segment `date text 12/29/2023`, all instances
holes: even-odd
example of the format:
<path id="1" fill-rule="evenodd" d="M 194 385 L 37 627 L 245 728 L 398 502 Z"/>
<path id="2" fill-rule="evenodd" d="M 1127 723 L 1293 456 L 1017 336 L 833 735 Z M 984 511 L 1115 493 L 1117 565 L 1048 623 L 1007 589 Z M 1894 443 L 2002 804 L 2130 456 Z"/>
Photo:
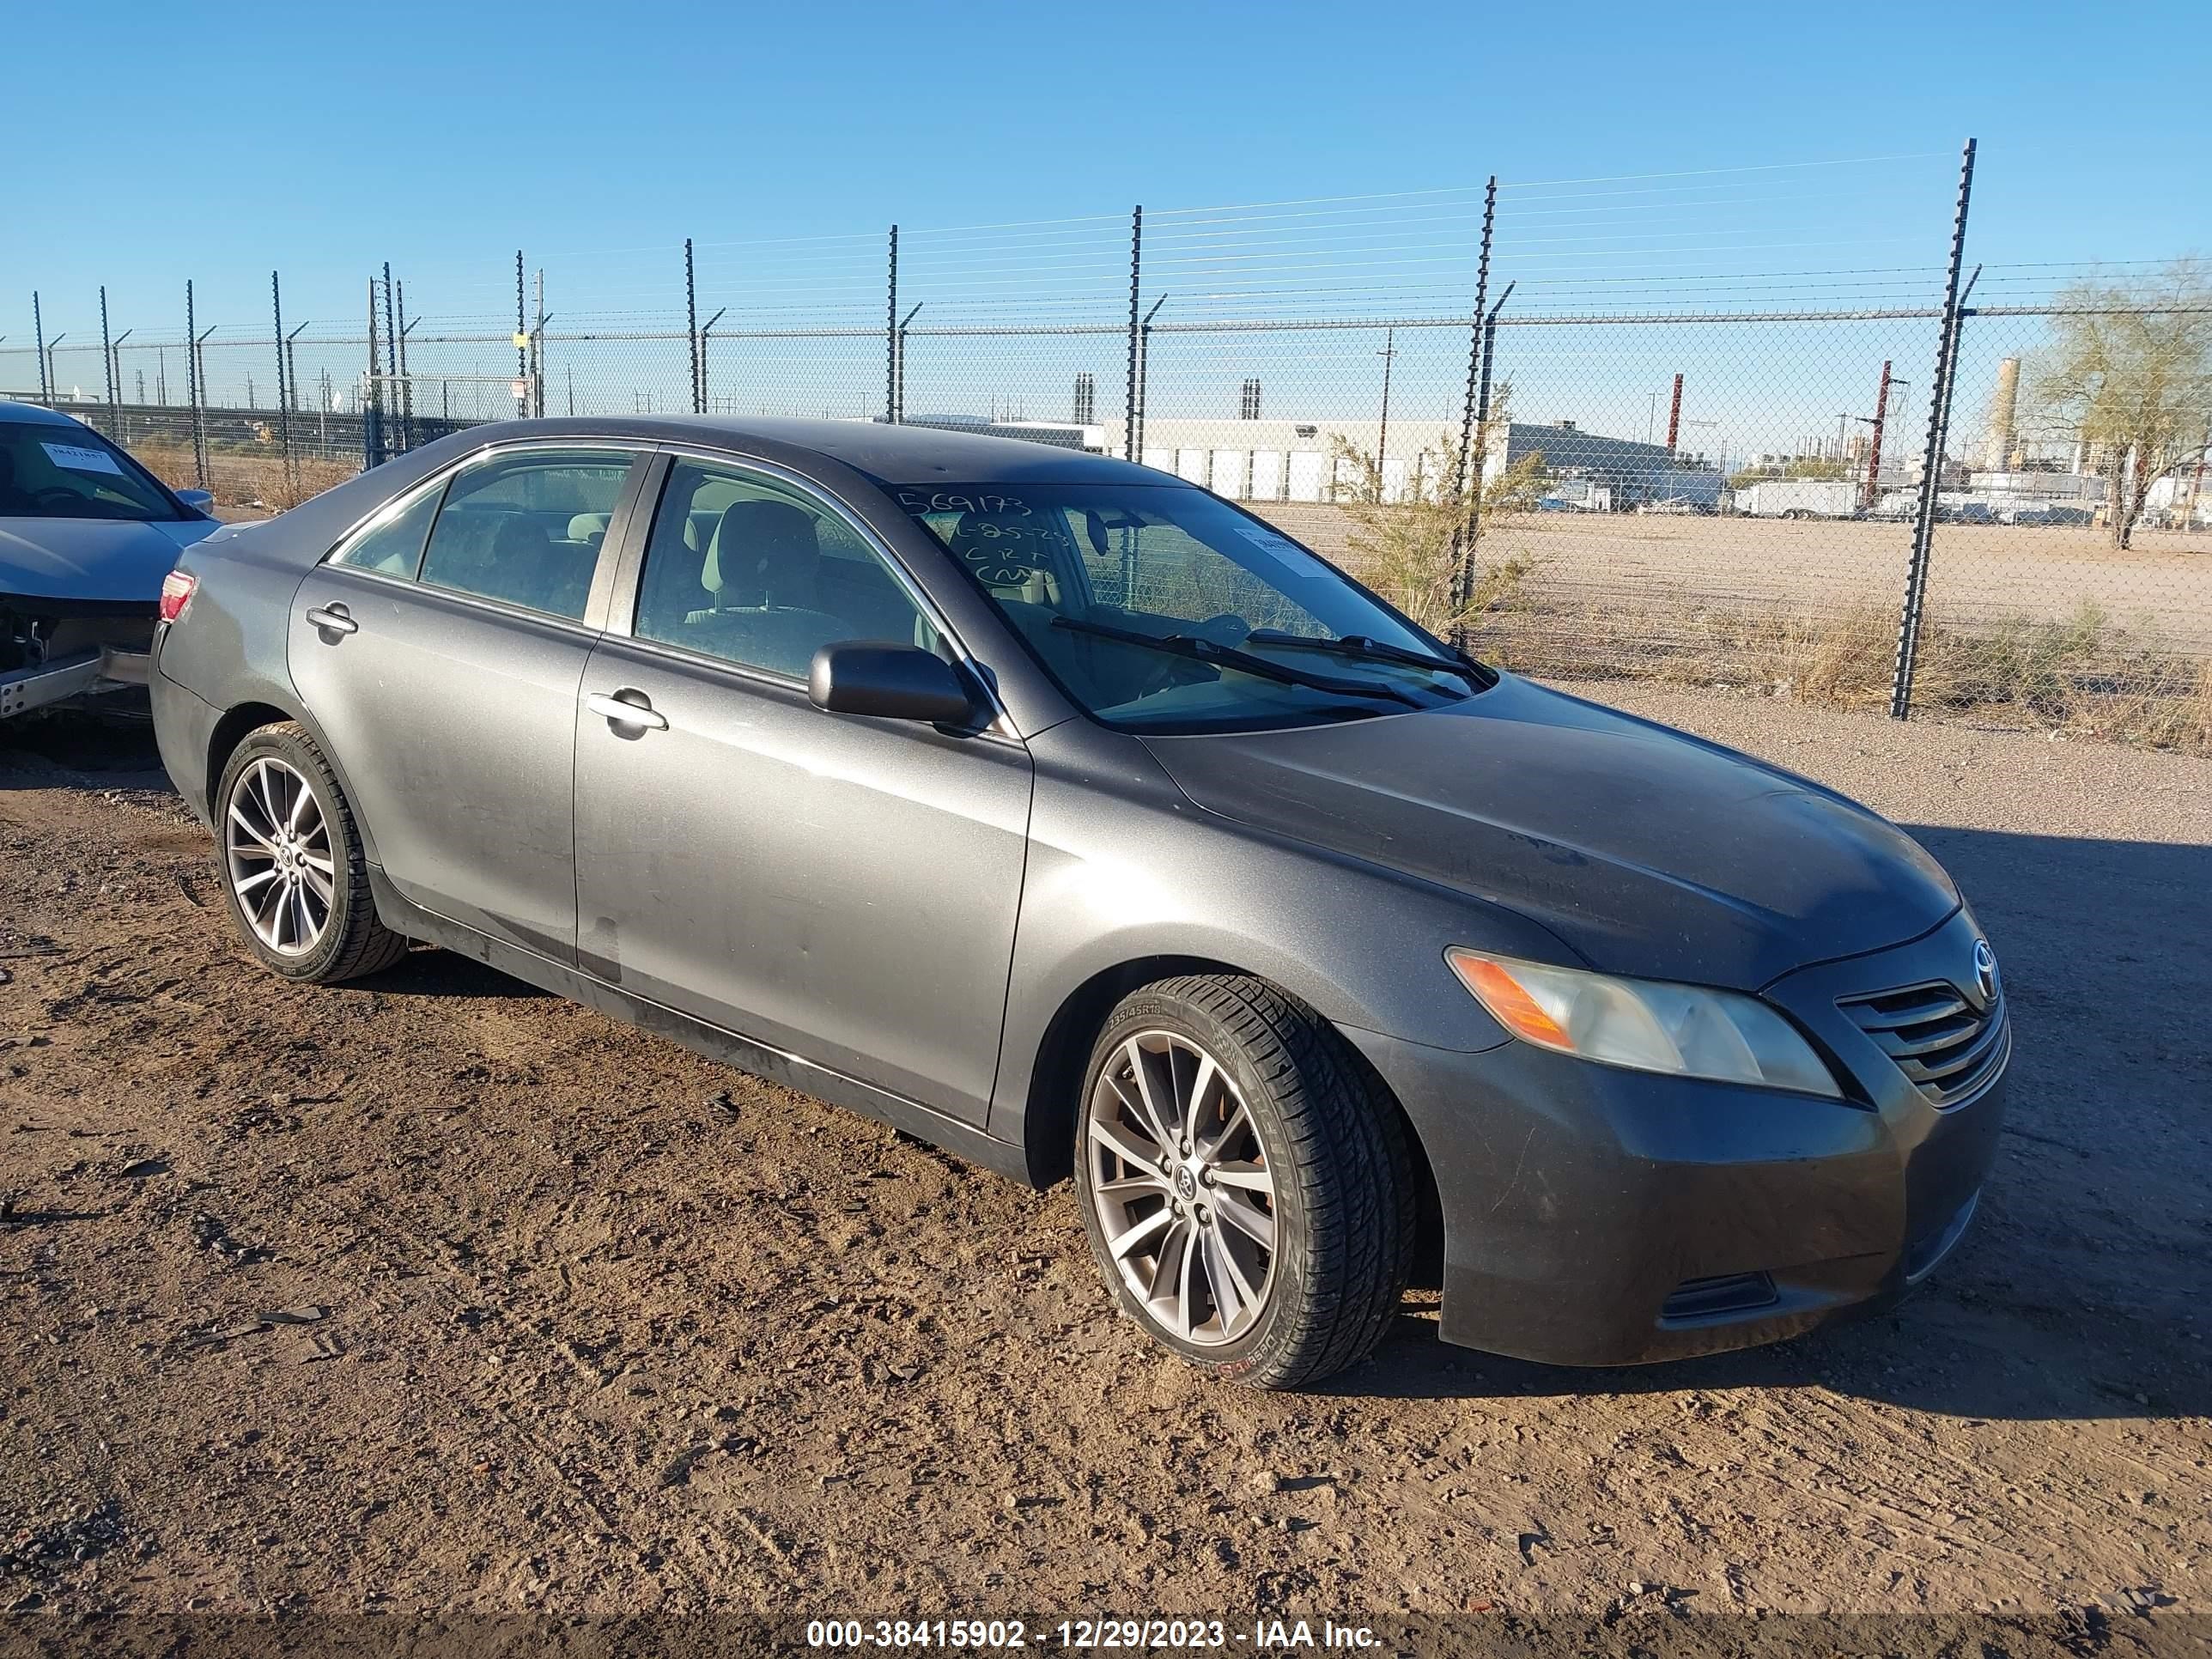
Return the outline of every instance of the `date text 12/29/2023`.
<path id="1" fill-rule="evenodd" d="M 1233 1625 L 1223 1620 L 1106 1619 L 1027 1621 L 1021 1620 L 816 1620 L 806 1625 L 805 1641 L 810 1648 L 836 1650 L 897 1650 L 1008 1651 L 1029 1649 L 1130 1652 L 1238 1649 L 1251 1652 L 1357 1651 L 1378 1646 L 1378 1638 L 1369 1626 L 1322 1620 L 1266 1619 Z"/>

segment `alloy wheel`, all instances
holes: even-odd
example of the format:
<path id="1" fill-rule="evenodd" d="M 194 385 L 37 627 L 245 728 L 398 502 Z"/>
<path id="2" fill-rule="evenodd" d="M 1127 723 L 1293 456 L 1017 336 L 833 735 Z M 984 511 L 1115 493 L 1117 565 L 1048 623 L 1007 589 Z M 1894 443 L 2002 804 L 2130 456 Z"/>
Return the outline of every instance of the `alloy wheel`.
<path id="1" fill-rule="evenodd" d="M 264 755 L 239 773 L 226 807 L 224 840 L 226 872 L 242 915 L 262 943 L 284 956 L 302 956 L 318 945 L 328 928 L 335 898 L 335 867 L 330 831 L 320 804 L 303 775 L 283 760 Z"/>
<path id="2" fill-rule="evenodd" d="M 1127 1288 L 1164 1328 L 1193 1345 L 1212 1346 L 1231 1343 L 1249 1332 L 1267 1306 L 1276 1261 L 1278 1207 L 1274 1179 L 1247 1104 L 1230 1077 L 1205 1050 L 1179 1034 L 1155 1030 L 1130 1036 L 1100 1070 L 1088 1113 L 1085 1149 L 1093 1200 L 1109 1254 Z"/>

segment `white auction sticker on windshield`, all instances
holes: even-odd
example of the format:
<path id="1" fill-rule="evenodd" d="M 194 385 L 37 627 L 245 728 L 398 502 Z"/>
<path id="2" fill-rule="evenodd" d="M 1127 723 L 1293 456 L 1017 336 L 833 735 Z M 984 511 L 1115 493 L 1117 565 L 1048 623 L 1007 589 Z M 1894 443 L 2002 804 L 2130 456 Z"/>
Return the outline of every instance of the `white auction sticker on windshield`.
<path id="1" fill-rule="evenodd" d="M 1239 523 L 1236 527 L 1239 534 L 1271 556 L 1291 575 L 1310 578 L 1325 573 L 1318 560 L 1295 544 L 1262 526 Z"/>
<path id="2" fill-rule="evenodd" d="M 41 446 L 55 465 L 69 470 L 83 472 L 100 472 L 121 476 L 122 469 L 112 454 L 99 448 L 42 441 Z"/>

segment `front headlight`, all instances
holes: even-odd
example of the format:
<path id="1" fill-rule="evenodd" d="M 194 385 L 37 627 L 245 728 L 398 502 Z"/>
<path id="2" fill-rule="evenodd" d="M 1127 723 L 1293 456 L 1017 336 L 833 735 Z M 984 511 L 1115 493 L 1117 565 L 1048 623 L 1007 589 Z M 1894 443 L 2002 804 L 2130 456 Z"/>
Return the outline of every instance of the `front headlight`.
<path id="1" fill-rule="evenodd" d="M 1511 1034 L 1543 1048 L 1614 1066 L 1790 1090 L 1839 1098 L 1842 1094 L 1832 1073 L 1796 1029 L 1768 1006 L 1750 996 L 1682 985 L 1620 978 L 1454 948 L 1446 952 L 1447 962 L 1468 988 Z"/>

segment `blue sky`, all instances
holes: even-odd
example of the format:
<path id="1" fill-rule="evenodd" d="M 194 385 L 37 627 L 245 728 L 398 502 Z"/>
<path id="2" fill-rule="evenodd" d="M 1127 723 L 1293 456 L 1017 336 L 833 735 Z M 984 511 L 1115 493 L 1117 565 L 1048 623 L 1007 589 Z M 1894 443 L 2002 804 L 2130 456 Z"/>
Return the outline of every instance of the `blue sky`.
<path id="1" fill-rule="evenodd" d="M 1167 208 L 1528 179 L 1924 153 L 1937 158 L 1896 176 L 1896 212 L 1936 238 L 1958 141 L 1982 141 L 1973 253 L 1992 261 L 2152 258 L 2206 245 L 2211 131 L 2201 10 L 2175 3 L 2133 5 L 2117 32 L 2086 7 L 1515 7 L 1146 4 L 415 5 L 359 7 L 141 4 L 9 7 L 5 83 L 15 160 L 0 216 L 0 331 L 11 333 L 34 285 L 73 321 L 103 280 L 118 313 L 173 306 L 173 289 L 196 276 L 217 315 L 256 316 L 270 267 L 283 266 L 302 312 L 335 307 L 379 259 L 494 262 L 518 246 L 556 255 L 704 240 L 1121 214 L 1137 200 Z"/>
<path id="2" fill-rule="evenodd" d="M 511 327 L 514 249 L 544 270 L 556 327 L 680 325 L 682 239 L 699 239 L 701 315 L 728 304 L 732 327 L 821 319 L 881 327 L 884 227 L 902 225 L 902 295 L 930 301 L 923 321 L 1126 315 L 1127 209 L 1147 206 L 1146 292 L 1171 297 L 1164 319 L 1275 313 L 1460 314 L 1470 295 L 1482 179 L 1506 180 L 1496 269 L 1522 308 L 1576 311 L 1703 304 L 1925 303 L 1940 273 L 1960 141 L 1980 140 L 1970 258 L 1991 263 L 1982 298 L 2027 298 L 2092 260 L 2121 266 L 2212 247 L 2202 14 L 2179 4 L 2137 4 L 2117 33 L 2088 7 L 2017 5 L 1953 19 L 1925 7 L 1513 7 L 1152 4 L 416 5 L 191 7 L 11 7 L 0 80 L 15 139 L 0 224 L 0 355 L 29 342 L 31 289 L 42 292 L 46 333 L 96 341 L 103 282 L 115 330 L 177 337 L 184 278 L 240 349 L 210 366 L 219 398 L 244 401 L 264 371 L 270 269 L 283 270 L 287 319 L 357 329 L 367 276 L 390 259 L 440 374 L 507 373 L 501 348 L 434 350 L 437 329 Z M 1638 428 L 1682 349 L 1670 339 L 1632 367 L 1592 336 L 1548 370 L 1523 351 L 1524 401 Z M 1762 393 L 1759 362 L 1716 338 L 1703 386 L 1742 408 L 1737 447 L 1833 420 L 1838 392 L 1820 385 L 1786 407 Z M 642 345 L 599 363 L 574 349 L 554 366 L 596 408 L 684 395 L 681 352 Z M 939 402 L 1063 394 L 1079 368 L 1118 396 L 1118 349 L 1103 346 L 940 382 Z M 1270 406 L 1370 393 L 1377 341 L 1270 356 Z M 860 343 L 783 368 L 794 410 L 866 410 L 880 393 L 879 349 Z M 1401 393 L 1445 404 L 1464 363 L 1463 336 L 1398 336 Z M 1212 407 L 1247 365 L 1194 339 L 1159 361 L 1164 410 L 1188 363 L 1193 407 Z M 1850 398 L 1884 357 L 1921 355 L 1906 331 L 1853 347 Z M 349 378 L 356 354 L 333 345 L 299 372 Z M 98 380 L 98 352 L 61 366 L 64 380 Z M 1556 331 L 1527 330 L 1526 346 L 1565 352 Z M 126 377 L 171 374 L 149 353 Z"/>

